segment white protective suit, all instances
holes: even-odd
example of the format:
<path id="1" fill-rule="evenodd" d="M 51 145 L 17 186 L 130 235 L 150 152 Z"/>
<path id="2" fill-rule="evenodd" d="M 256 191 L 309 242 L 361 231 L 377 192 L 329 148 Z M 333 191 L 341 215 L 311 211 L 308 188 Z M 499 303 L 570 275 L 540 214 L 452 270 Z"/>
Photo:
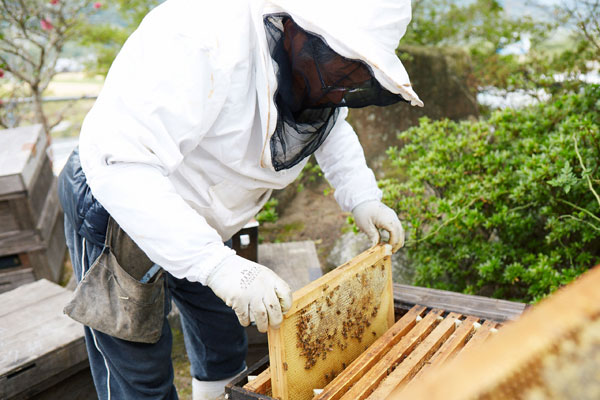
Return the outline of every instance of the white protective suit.
<path id="1" fill-rule="evenodd" d="M 126 42 L 111 68 L 99 97 L 83 124 L 80 140 L 81 163 L 93 194 L 147 255 L 175 277 L 205 283 L 212 270 L 233 251 L 222 245 L 261 209 L 273 190 L 283 188 L 295 179 L 306 163 L 306 159 L 288 170 L 276 172 L 271 163 L 269 141 L 278 120 L 273 98 L 277 85 L 263 25 L 263 15 L 282 12 L 289 14 L 301 27 L 324 38 L 331 48 L 342 56 L 367 61 L 381 85 L 416 105 L 423 105 L 411 88 L 408 76 L 393 52 L 410 19 L 410 0 L 375 0 L 376 5 L 364 1 L 316 0 L 236 1 L 168 0 L 151 12 Z M 374 175 L 366 165 L 363 151 L 352 128 L 344 119 L 348 113 L 344 110 L 327 138 L 314 155 L 335 191 L 335 197 L 343 210 L 350 211 L 361 202 L 381 199 Z"/>

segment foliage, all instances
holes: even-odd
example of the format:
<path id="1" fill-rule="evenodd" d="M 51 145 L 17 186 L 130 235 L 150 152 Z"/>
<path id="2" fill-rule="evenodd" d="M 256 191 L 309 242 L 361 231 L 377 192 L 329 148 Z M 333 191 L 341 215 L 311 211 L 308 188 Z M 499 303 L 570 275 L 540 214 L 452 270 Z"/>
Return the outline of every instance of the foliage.
<path id="1" fill-rule="evenodd" d="M 298 176 L 295 181 L 297 191 L 300 192 L 304 189 L 306 185 L 310 186 L 319 183 L 323 177 L 322 171 L 319 165 L 315 162 L 313 157 L 306 164 Z"/>
<path id="2" fill-rule="evenodd" d="M 92 14 L 96 12 L 91 0 L 26 0 L 18 1 L 0 0 L 0 76 L 3 95 L 10 97 L 24 95 L 33 97 L 37 117 L 47 133 L 51 127 L 48 122 L 42 109 L 41 96 L 56 72 L 56 64 L 65 44 L 78 36 Z M 0 114 L 10 108 L 15 102 L 3 100 L 0 110 Z M 5 123 L 7 118 L 0 118 Z"/>
<path id="3" fill-rule="evenodd" d="M 457 2 L 453 0 L 413 0 L 413 19 L 406 35 L 402 40 L 402 44 L 412 44 L 424 46 L 458 46 L 466 48 L 471 54 L 474 69 L 472 78 L 476 87 L 493 86 L 504 88 L 511 88 L 510 77 L 514 74 L 523 75 L 520 70 L 524 65 L 534 68 L 537 64 L 521 64 L 514 55 L 501 56 L 498 52 L 504 47 L 525 38 L 532 41 L 534 46 L 544 41 L 553 30 L 555 23 L 534 18 L 528 15 L 518 17 L 508 16 L 498 0 L 476 0 L 468 2 Z M 518 87 L 522 87 L 523 81 Z"/>
<path id="4" fill-rule="evenodd" d="M 579 94 L 560 97 L 555 102 L 517 111 L 509 110 L 494 113 L 488 121 L 462 122 L 421 120 L 421 125 L 401 133 L 398 137 L 407 144 L 400 149 L 390 147 L 388 154 L 394 167 L 406 170 L 405 179 L 390 178 L 380 181 L 386 203 L 398 211 L 405 221 L 409 239 L 405 251 L 416 272 L 415 284 L 456 291 L 529 301 L 535 301 L 570 281 L 600 260 L 600 199 L 598 195 L 600 158 L 600 86 L 591 85 Z"/>
<path id="5" fill-rule="evenodd" d="M 519 41 L 521 32 L 531 32 L 541 36 L 549 26 L 528 16 L 517 18 L 508 16 L 498 0 L 477 0 L 466 2 L 458 2 L 454 0 L 413 0 L 413 18 L 410 26 L 402 40 L 411 44 L 431 46 L 449 46 L 466 45 L 472 47 L 484 46 L 494 51 L 506 44 L 507 41 Z"/>
<path id="6" fill-rule="evenodd" d="M 276 208 L 278 204 L 278 200 L 275 198 L 270 198 L 265 204 L 260 212 L 256 216 L 256 220 L 261 224 L 267 222 L 276 222 L 279 216 L 278 215 Z"/>
<path id="7" fill-rule="evenodd" d="M 80 37 L 80 44 L 94 50 L 95 58 L 89 62 L 88 68 L 90 72 L 105 75 L 117 54 L 128 37 L 138 26 L 149 11 L 165 0 L 107 0 L 104 5 L 107 10 L 116 14 L 119 17 L 110 19 L 105 18 L 103 23 L 97 23 L 88 25 Z"/>
<path id="8" fill-rule="evenodd" d="M 469 51 L 473 64 L 471 83 L 478 87 L 494 87 L 510 90 L 522 89 L 534 94 L 541 88 L 553 95 L 576 91 L 579 84 L 578 76 L 598 67 L 594 62 L 599 60 L 600 50 L 600 27 L 597 22 L 600 18 L 600 0 L 590 0 L 563 2 L 556 5 L 546 5 L 541 1 L 531 0 L 524 2 L 536 17 L 523 13 L 518 17 L 508 14 L 498 0 L 476 0 L 458 3 L 454 0 L 413 0 L 413 20 L 401 43 L 429 46 L 461 46 Z M 526 55 L 504 54 L 501 49 L 525 39 L 531 43 L 531 48 Z M 572 31 L 567 44 L 558 49 L 550 46 L 550 40 L 562 28 Z M 563 78 L 556 80 L 557 75 Z"/>
<path id="9" fill-rule="evenodd" d="M 580 0 L 571 2 L 563 2 L 561 6 L 557 8 L 556 13 L 561 19 L 574 28 L 572 37 L 573 45 L 558 56 L 553 59 L 553 66 L 558 70 L 562 72 L 565 77 L 565 81 L 563 85 L 571 83 L 571 86 L 578 76 L 593 70 L 598 71 L 600 59 L 600 23 L 600 0 Z"/>
<path id="10" fill-rule="evenodd" d="M 575 25 L 576 29 L 575 33 L 578 40 L 578 47 L 577 51 L 581 51 L 587 53 L 586 59 L 600 60 L 600 25 L 598 21 L 600 20 L 600 0 L 580 0 L 572 3 L 565 2 L 556 10 L 562 15 L 564 19 Z"/>

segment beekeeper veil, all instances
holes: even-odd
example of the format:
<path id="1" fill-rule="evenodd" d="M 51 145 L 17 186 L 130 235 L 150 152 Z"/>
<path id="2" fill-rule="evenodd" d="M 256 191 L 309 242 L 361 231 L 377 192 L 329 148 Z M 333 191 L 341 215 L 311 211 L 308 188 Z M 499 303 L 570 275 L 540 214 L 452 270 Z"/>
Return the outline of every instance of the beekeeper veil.
<path id="1" fill-rule="evenodd" d="M 269 144 L 273 167 L 277 170 L 290 168 L 315 151 L 323 142 L 333 127 L 338 116 L 340 107 L 358 108 L 373 105 L 386 106 L 403 100 L 419 107 L 423 104 L 412 88 L 407 74 L 395 51 L 401 38 L 404 34 L 411 17 L 411 0 L 302 0 L 272 0 L 279 11 L 265 15 L 264 22 L 269 47 L 278 83 L 275 99 L 278 115 L 277 125 Z"/>

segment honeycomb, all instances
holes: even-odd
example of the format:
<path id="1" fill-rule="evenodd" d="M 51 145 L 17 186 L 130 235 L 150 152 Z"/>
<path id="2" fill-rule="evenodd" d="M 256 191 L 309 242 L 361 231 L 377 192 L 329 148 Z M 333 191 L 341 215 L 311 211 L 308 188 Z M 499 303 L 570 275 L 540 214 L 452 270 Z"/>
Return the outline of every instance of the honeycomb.
<path id="1" fill-rule="evenodd" d="M 340 280 L 336 280 L 334 285 L 324 285 L 314 300 L 291 315 L 287 316 L 280 329 L 284 358 L 283 368 L 288 384 L 289 399 L 298 400 L 312 399 L 313 389 L 323 388 L 390 327 L 390 312 L 393 313 L 393 296 L 391 288 L 391 264 L 388 256 L 370 265 L 365 265 L 347 274 Z"/>

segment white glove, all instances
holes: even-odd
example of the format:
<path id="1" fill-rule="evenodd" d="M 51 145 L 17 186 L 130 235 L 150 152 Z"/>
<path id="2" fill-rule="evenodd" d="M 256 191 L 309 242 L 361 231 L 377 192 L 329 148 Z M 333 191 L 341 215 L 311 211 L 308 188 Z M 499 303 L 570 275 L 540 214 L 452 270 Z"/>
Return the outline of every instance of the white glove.
<path id="1" fill-rule="evenodd" d="M 355 222 L 359 229 L 365 233 L 369 238 L 373 246 L 380 242 L 380 235 L 378 229 L 382 229 L 390 233 L 389 244 L 391 244 L 394 252 L 404 246 L 404 231 L 401 223 L 396 214 L 393 210 L 377 200 L 362 202 L 352 210 Z"/>
<path id="2" fill-rule="evenodd" d="M 278 327 L 283 319 L 283 313 L 287 312 L 292 304 L 292 292 L 288 284 L 268 268 L 236 255 L 231 255 L 223 260 L 211 273 L 208 277 L 207 284 L 219 298 L 235 311 L 241 325 L 247 327 L 250 323 L 250 315 L 252 315 L 260 332 L 266 332 L 269 325 L 274 328 Z"/>

